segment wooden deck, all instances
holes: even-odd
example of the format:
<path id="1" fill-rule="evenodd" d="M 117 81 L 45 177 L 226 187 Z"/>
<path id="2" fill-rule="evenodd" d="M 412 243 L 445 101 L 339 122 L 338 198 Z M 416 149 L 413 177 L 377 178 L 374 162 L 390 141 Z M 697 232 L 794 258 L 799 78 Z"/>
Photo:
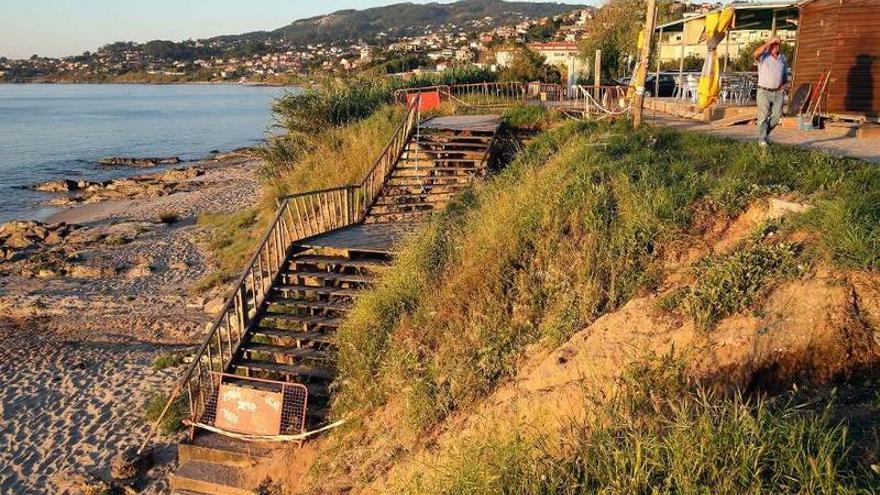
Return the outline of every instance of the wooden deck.
<path id="1" fill-rule="evenodd" d="M 358 224 L 346 227 L 299 242 L 299 246 L 309 248 L 327 248 L 383 254 L 392 254 L 397 243 L 422 224 L 415 222 L 394 223 Z"/>
<path id="2" fill-rule="evenodd" d="M 447 116 L 436 117 L 430 118 L 421 123 L 420 128 L 427 129 L 480 132 L 493 133 L 500 127 L 501 117 L 498 115 L 491 114 L 489 115 Z"/>

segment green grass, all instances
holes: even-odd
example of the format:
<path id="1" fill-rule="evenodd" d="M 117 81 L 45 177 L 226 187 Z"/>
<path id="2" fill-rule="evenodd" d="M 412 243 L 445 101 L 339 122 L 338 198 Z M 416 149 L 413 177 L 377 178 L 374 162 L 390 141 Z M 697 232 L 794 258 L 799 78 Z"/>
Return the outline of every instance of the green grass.
<path id="1" fill-rule="evenodd" d="M 279 99 L 273 107 L 277 122 L 290 133 L 318 133 L 333 127 L 340 127 L 367 118 L 382 106 L 392 103 L 394 91 L 398 89 L 440 85 L 479 82 L 493 79 L 494 75 L 489 71 L 473 68 L 454 68 L 439 73 L 425 74 L 407 78 L 388 77 L 371 73 L 356 75 L 346 79 L 328 78 L 300 93 L 290 93 Z"/>
<path id="2" fill-rule="evenodd" d="M 700 261 L 695 268 L 694 283 L 686 293 L 681 301 L 686 313 L 690 315 L 701 329 L 710 329 L 720 319 L 751 306 L 756 302 L 759 292 L 766 291 L 774 280 L 786 276 L 795 276 L 803 270 L 803 266 L 798 261 L 799 246 L 789 243 L 765 244 L 758 240 L 751 240 L 730 254 L 708 257 Z"/>
<path id="3" fill-rule="evenodd" d="M 188 408 L 185 395 L 180 395 L 175 400 L 160 424 L 161 431 L 167 434 L 169 434 L 179 431 L 183 426 L 182 421 L 188 416 Z M 144 407 L 143 417 L 146 422 L 155 422 L 159 417 L 168 399 L 166 393 L 162 391 L 155 391 L 148 399 Z"/>
<path id="4" fill-rule="evenodd" d="M 520 106 L 515 106 L 504 111 L 502 116 L 505 123 L 513 128 L 522 129 L 545 129 L 550 127 L 563 121 L 565 117 L 560 112 L 535 105 L 522 105 Z"/>
<path id="5" fill-rule="evenodd" d="M 408 494 L 568 494 L 599 493 L 612 495 L 665 493 L 734 495 L 747 494 L 837 494 L 875 493 L 880 487 L 880 478 L 861 465 L 848 449 L 848 427 L 833 420 L 834 404 L 804 404 L 788 394 L 774 398 L 747 398 L 737 394 L 722 396 L 690 382 L 673 360 L 666 356 L 632 366 L 625 374 L 621 388 L 608 400 L 597 402 L 584 393 L 589 410 L 586 418 L 566 424 L 558 433 L 547 435 L 546 425 L 496 424 L 478 438 L 470 438 L 447 448 L 448 455 L 435 466 L 424 466 L 396 491 Z"/>
<path id="6" fill-rule="evenodd" d="M 179 352 L 161 352 L 154 359 L 152 365 L 155 370 L 161 370 L 176 367 L 183 364 L 185 355 Z"/>
<path id="7" fill-rule="evenodd" d="M 248 256 L 256 245 L 262 224 L 256 209 L 248 209 L 230 214 L 203 214 L 198 217 L 197 224 L 209 229 L 210 235 L 207 246 L 211 253 L 213 261 L 219 266 L 219 270 L 210 273 L 195 283 L 190 289 L 197 293 L 204 292 L 216 286 L 229 281 L 242 270 Z"/>
<path id="8" fill-rule="evenodd" d="M 781 192 L 796 194 L 816 207 L 791 223 L 816 238 L 809 262 L 878 270 L 878 203 L 874 190 L 880 190 L 880 168 L 863 162 L 780 146 L 768 158 L 753 145 L 667 129 L 648 127 L 635 131 L 624 124 L 604 125 L 571 122 L 537 136 L 506 170 L 457 198 L 450 208 L 405 244 L 397 261 L 375 290 L 360 298 L 339 334 L 339 389 L 332 408 L 333 416 L 349 418 L 355 424 L 384 407 L 401 408 L 400 422 L 377 429 L 351 427 L 341 434 L 339 454 L 356 464 L 361 454 L 349 447 L 366 444 L 371 435 L 411 439 L 432 430 L 448 414 L 470 407 L 515 373 L 529 346 L 552 348 L 603 315 L 616 310 L 636 296 L 657 290 L 663 277 L 665 254 L 700 231 L 696 211 L 705 207 L 719 217 L 737 215 L 749 202 Z M 706 326 L 756 303 L 768 283 L 799 272 L 799 248 L 785 243 L 782 234 L 769 241 L 755 242 L 728 255 L 711 258 L 697 267 L 698 284 L 665 303 L 668 309 L 683 303 L 693 317 Z M 846 225 L 827 225 L 845 217 Z"/>

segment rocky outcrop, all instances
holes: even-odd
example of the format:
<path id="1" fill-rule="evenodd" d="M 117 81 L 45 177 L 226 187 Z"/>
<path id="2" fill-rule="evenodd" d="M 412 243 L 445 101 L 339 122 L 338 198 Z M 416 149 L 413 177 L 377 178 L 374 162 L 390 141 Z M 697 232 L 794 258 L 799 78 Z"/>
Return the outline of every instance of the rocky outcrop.
<path id="1" fill-rule="evenodd" d="M 139 197 L 157 197 L 180 192 L 195 190 L 200 184 L 191 180 L 205 174 L 204 170 L 197 167 L 186 168 L 173 168 L 157 174 L 144 175 L 101 182 L 95 182 L 83 180 L 77 181 L 67 179 L 51 181 L 38 184 L 28 187 L 34 190 L 58 193 L 68 193 L 67 195 L 53 199 L 50 204 L 58 206 L 66 206 L 84 203 L 92 203 L 117 199 L 131 199 Z"/>
<path id="2" fill-rule="evenodd" d="M 173 157 L 111 157 L 98 160 L 99 165 L 112 166 L 120 166 L 141 167 L 145 168 L 154 167 L 160 165 L 169 165 L 178 164 L 182 162 L 181 158 L 175 156 Z"/>
<path id="3" fill-rule="evenodd" d="M 9 261 L 15 261 L 26 257 L 28 251 L 33 251 L 45 246 L 52 246 L 62 243 L 66 237 L 80 227 L 63 223 L 49 224 L 33 221 L 12 221 L 0 226 L 0 260 Z"/>

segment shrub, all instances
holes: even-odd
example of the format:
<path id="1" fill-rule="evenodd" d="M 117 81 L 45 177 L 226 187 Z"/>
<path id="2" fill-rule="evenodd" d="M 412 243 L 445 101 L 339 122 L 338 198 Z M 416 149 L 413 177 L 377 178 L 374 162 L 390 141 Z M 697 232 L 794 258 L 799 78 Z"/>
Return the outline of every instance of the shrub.
<path id="1" fill-rule="evenodd" d="M 261 227 L 257 209 L 249 209 L 230 214 L 216 214 L 208 213 L 200 215 L 197 220 L 197 225 L 209 228 L 210 234 L 207 246 L 211 252 L 212 258 L 219 266 L 219 270 L 210 273 L 195 283 L 191 290 L 197 292 L 203 292 L 232 278 L 241 271 L 248 255 L 255 246 Z"/>
<path id="2" fill-rule="evenodd" d="M 184 354 L 177 352 L 162 352 L 155 356 L 152 365 L 155 370 L 160 370 L 180 366 L 184 361 Z"/>
<path id="3" fill-rule="evenodd" d="M 180 430 L 183 426 L 182 421 L 188 416 L 188 407 L 185 395 L 180 395 L 174 401 L 160 424 L 161 429 L 165 434 L 170 434 Z M 144 408 L 144 419 L 148 422 L 155 422 L 159 417 L 168 400 L 166 393 L 161 391 L 155 391 L 148 399 Z"/>
<path id="4" fill-rule="evenodd" d="M 394 90 L 406 88 L 488 81 L 495 77 L 489 71 L 473 68 L 454 68 L 435 74 L 422 74 L 407 78 L 382 76 L 368 73 L 343 80 L 337 79 L 324 79 L 319 84 L 300 93 L 289 93 L 277 100 L 273 108 L 277 122 L 289 132 L 310 134 L 322 131 L 332 127 L 339 127 L 368 117 L 381 106 L 392 103 Z"/>
<path id="5" fill-rule="evenodd" d="M 778 277 L 797 274 L 799 270 L 797 260 L 798 247 L 788 243 L 765 245 L 759 242 L 753 241 L 729 254 L 707 258 L 699 262 L 695 270 L 696 283 L 692 286 L 682 301 L 685 310 L 701 328 L 709 329 L 720 319 L 752 305 L 760 291 L 767 290 L 768 284 Z"/>

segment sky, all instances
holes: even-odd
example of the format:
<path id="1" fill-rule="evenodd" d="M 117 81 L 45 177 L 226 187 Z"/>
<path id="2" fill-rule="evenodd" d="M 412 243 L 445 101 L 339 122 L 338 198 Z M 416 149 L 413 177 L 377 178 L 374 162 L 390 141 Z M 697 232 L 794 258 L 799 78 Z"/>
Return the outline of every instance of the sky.
<path id="1" fill-rule="evenodd" d="M 396 3 L 403 0 L 2 0 L 3 5 L 0 9 L 0 56 L 16 59 L 34 55 L 57 57 L 79 54 L 114 41 L 131 41 L 142 42 L 154 39 L 163 39 L 176 41 L 279 28 L 296 19 L 329 13 L 336 10 L 353 8 L 360 9 Z M 589 3 L 582 0 L 553 0 L 562 3 Z M 409 0 L 418 3 L 429 3 L 424 0 Z"/>

